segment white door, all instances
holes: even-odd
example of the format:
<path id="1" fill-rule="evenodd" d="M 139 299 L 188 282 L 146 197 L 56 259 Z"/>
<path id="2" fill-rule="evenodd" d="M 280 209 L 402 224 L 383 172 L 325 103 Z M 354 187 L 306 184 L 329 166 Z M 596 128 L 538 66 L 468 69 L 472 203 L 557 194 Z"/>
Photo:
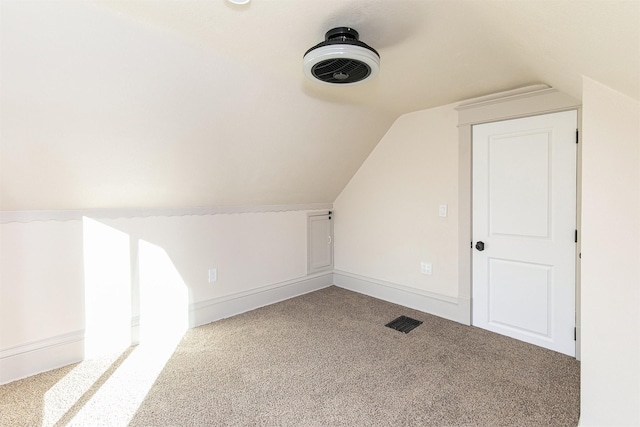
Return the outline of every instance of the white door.
<path id="1" fill-rule="evenodd" d="M 576 145 L 577 111 L 563 112 L 473 126 L 473 304 L 472 313 L 473 325 L 569 355 L 575 356 L 574 328 L 575 324 L 575 254 L 576 204 Z"/>
<path id="2" fill-rule="evenodd" d="M 307 222 L 308 230 L 307 236 L 308 240 L 308 273 L 331 269 L 333 266 L 333 241 L 332 212 L 326 213 L 309 213 Z"/>

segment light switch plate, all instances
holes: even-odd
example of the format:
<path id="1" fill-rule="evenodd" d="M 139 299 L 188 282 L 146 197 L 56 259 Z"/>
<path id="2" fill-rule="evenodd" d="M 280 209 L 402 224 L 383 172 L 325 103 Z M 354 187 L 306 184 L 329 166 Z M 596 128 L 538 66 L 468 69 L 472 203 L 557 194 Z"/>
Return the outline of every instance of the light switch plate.
<path id="1" fill-rule="evenodd" d="M 427 275 L 432 275 L 432 264 L 430 263 L 425 262 L 421 262 L 421 273 Z"/>

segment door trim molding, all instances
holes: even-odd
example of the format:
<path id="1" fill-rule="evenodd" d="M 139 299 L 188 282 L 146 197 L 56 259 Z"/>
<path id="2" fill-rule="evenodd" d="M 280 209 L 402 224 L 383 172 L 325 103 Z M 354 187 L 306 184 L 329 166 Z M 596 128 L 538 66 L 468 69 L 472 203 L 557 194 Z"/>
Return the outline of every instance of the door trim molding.
<path id="1" fill-rule="evenodd" d="M 483 97 L 461 103 L 455 108 L 458 112 L 458 126 L 471 125 L 531 116 L 576 109 L 580 106 L 580 102 L 556 89 L 543 85 L 535 85 Z"/>
<path id="2" fill-rule="evenodd" d="M 470 242 L 472 241 L 472 150 L 472 126 L 479 124 L 571 110 L 577 110 L 579 128 L 581 123 L 581 102 L 555 89 L 542 84 L 538 84 L 469 100 L 460 104 L 455 108 L 458 112 L 458 196 L 459 210 L 458 223 L 459 249 L 458 292 L 459 298 L 469 300 L 468 320 L 470 324 L 472 307 L 471 294 L 471 279 L 472 267 Z M 579 326 L 580 301 L 576 297 L 577 326 Z M 576 289 L 579 296 L 579 280 L 576 274 Z M 578 342 L 575 354 L 580 354 Z M 578 201 L 580 198 L 580 187 L 578 187 Z M 580 175 L 576 178 L 580 183 Z M 580 214 L 578 205 L 578 219 Z M 578 172 L 580 167 L 578 163 Z"/>

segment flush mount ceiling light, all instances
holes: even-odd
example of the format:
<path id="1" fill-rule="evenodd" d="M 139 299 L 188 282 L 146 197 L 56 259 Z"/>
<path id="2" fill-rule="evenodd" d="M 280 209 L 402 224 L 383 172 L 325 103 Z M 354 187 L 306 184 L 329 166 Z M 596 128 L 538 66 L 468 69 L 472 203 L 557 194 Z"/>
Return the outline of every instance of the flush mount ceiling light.
<path id="1" fill-rule="evenodd" d="M 335 84 L 350 85 L 360 83 L 375 77 L 379 71 L 380 57 L 376 50 L 359 40 L 359 34 L 355 29 L 347 27 L 338 27 L 328 31 L 325 36 L 325 40 L 307 51 L 304 55 L 304 72 L 306 76 L 313 80 L 329 84 Z"/>
<path id="2" fill-rule="evenodd" d="M 249 3 L 250 0 L 226 0 L 229 2 L 236 5 L 243 5 Z"/>

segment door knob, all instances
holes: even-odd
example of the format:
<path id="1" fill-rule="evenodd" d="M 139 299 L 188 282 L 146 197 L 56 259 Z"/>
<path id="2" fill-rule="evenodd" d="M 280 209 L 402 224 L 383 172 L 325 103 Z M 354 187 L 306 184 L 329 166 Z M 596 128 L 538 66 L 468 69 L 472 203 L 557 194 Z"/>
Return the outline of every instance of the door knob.
<path id="1" fill-rule="evenodd" d="M 480 241 L 478 241 L 475 246 L 475 248 L 479 251 L 483 251 L 484 249 L 484 242 Z"/>

